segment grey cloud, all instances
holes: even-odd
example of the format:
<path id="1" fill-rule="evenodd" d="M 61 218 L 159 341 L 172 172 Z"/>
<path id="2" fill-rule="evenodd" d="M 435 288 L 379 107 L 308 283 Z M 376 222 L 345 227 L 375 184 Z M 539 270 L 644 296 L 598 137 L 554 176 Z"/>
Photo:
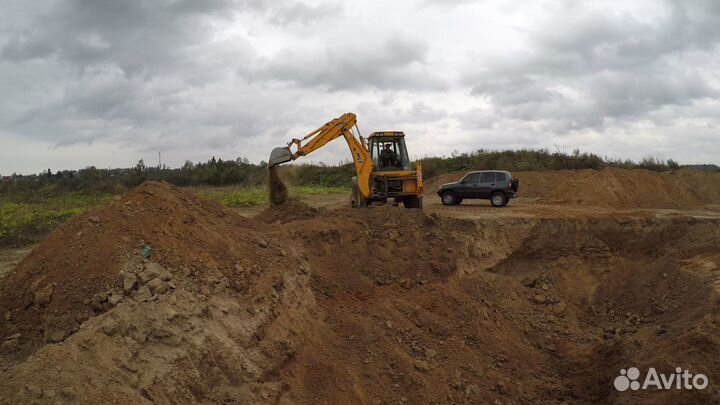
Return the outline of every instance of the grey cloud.
<path id="1" fill-rule="evenodd" d="M 346 45 L 341 47 L 327 47 L 320 51 L 311 53 L 287 49 L 270 59 L 262 60 L 257 65 L 244 67 L 239 70 L 240 75 L 251 80 L 267 80 L 294 83 L 303 86 L 317 86 L 334 91 L 369 88 L 388 89 L 442 89 L 447 85 L 426 65 L 427 43 L 417 40 L 400 37 L 392 37 L 379 44 Z"/>
<path id="2" fill-rule="evenodd" d="M 481 3 L 486 2 L 483 0 L 422 0 L 420 5 L 427 6 L 453 7 L 463 5 L 477 3 Z"/>
<path id="3" fill-rule="evenodd" d="M 448 116 L 448 113 L 445 109 L 435 108 L 425 103 L 425 102 L 420 101 L 418 102 L 414 102 L 411 107 L 408 111 L 409 117 L 413 119 L 422 118 L 417 121 L 423 122 L 427 122 L 439 120 L 444 118 Z"/>
<path id="4" fill-rule="evenodd" d="M 583 10 L 554 17 L 527 32 L 534 46 L 530 54 L 522 59 L 530 64 L 523 69 L 537 68 L 541 73 L 568 74 L 580 74 L 614 69 L 645 68 L 649 62 L 658 62 L 661 57 L 695 49 L 712 50 L 720 40 L 720 26 L 717 22 L 720 15 L 716 5 L 711 7 L 707 1 L 691 1 L 684 2 L 674 1 L 660 2 L 665 5 L 666 15 L 652 22 L 645 21 L 638 16 L 593 10 Z M 552 63 L 556 59 L 563 63 Z"/>
<path id="5" fill-rule="evenodd" d="M 553 18 L 528 31 L 534 46 L 528 51 L 512 54 L 489 62 L 489 66 L 484 72 L 466 74 L 465 83 L 471 86 L 471 95 L 486 97 L 492 104 L 496 112 L 506 118 L 532 121 L 546 119 L 548 127 L 560 132 L 586 128 L 603 129 L 609 121 L 616 125 L 618 120 L 648 117 L 649 113 L 662 107 L 692 104 L 706 98 L 718 98 L 720 94 L 698 67 L 690 67 L 680 62 L 689 51 L 710 52 L 720 43 L 720 25 L 711 23 L 720 17 L 717 5 L 706 9 L 707 1 L 665 3 L 667 15 L 653 22 L 641 21 L 631 15 L 580 11 L 578 15 Z"/>
<path id="6" fill-rule="evenodd" d="M 30 78 L 15 72 L 44 65 L 43 76 L 25 83 L 25 93 L 33 94 L 34 102 L 28 103 L 18 86 L 5 86 L 17 96 L 1 100 L 0 106 L 6 113 L 0 115 L 2 128 L 30 138 L 50 140 L 57 145 L 93 142 L 101 138 L 131 143 L 132 138 L 152 139 L 148 134 L 161 134 L 168 128 L 175 128 L 172 133 L 189 135 L 190 128 L 198 129 L 204 126 L 194 97 L 202 94 L 203 88 L 234 77 L 231 73 L 238 59 L 251 59 L 255 56 L 252 47 L 242 40 L 220 41 L 212 39 L 214 26 L 219 20 L 229 21 L 237 9 L 268 10 L 262 2 L 220 0 L 204 1 L 185 0 L 161 2 L 148 2 L 136 0 L 117 2 L 102 2 L 82 0 L 68 0 L 44 5 L 44 13 L 17 10 L 23 18 L 16 23 L 3 25 L 0 29 L 0 63 L 7 69 L 14 69 L 14 76 Z M 227 130 L 208 125 L 208 133 L 217 133 Z M 38 91 L 40 86 L 45 86 L 43 96 Z"/>
<path id="7" fill-rule="evenodd" d="M 480 129 L 489 129 L 498 123 L 498 118 L 492 109 L 488 109 L 474 108 L 474 109 L 453 113 L 452 117 L 459 121 L 464 128 L 473 131 Z"/>
<path id="8" fill-rule="evenodd" d="M 18 61 L 41 58 L 56 58 L 81 67 L 103 64 L 113 64 L 119 66 L 128 74 L 162 74 L 165 69 L 194 62 L 196 48 L 207 44 L 213 33 L 216 20 L 232 20 L 237 13 L 247 12 L 256 13 L 278 23 L 311 22 L 328 17 L 341 11 L 341 7 L 324 3 L 317 6 L 311 6 L 292 0 L 282 0 L 270 2 L 258 0 L 215 0 L 201 1 L 191 0 L 157 1 L 129 0 L 117 1 L 64 0 L 41 7 L 29 3 L 24 12 L 34 16 L 19 24 L 11 24 L 9 29 L 0 30 L 0 37 L 6 36 L 4 43 L 0 43 L 0 60 Z M 31 10 L 47 8 L 46 14 Z"/>
<path id="9" fill-rule="evenodd" d="M 6 0 L 0 18 L 0 143 L 10 138 L 55 145 L 103 144 L 106 149 L 120 148 L 127 157 L 138 151 L 162 151 L 197 160 L 219 151 L 266 160 L 267 148 L 315 127 L 342 112 L 356 111 L 363 131 L 395 127 L 417 135 L 416 153 L 485 147 L 547 145 L 544 140 L 581 139 L 584 133 L 621 133 L 639 122 L 672 138 L 673 134 L 695 133 L 698 144 L 714 138 L 720 119 L 718 114 L 720 3 L 714 0 L 651 0 L 648 10 L 662 7 L 666 14 L 654 17 L 613 11 L 615 7 L 597 3 L 549 0 L 541 6 L 555 10 L 541 18 L 524 4 L 462 1 L 417 0 L 413 3 L 369 1 L 352 7 L 335 0 L 135 0 L 113 1 L 69 0 Z M 478 41 L 458 39 L 473 19 L 507 17 L 528 21 L 517 33 L 516 51 L 493 57 L 493 49 L 504 46 L 506 38 L 498 34 L 463 71 L 457 59 Z M 426 24 L 441 25 L 449 37 L 433 37 Z M 331 152 L 327 161 L 336 162 Z"/>
<path id="10" fill-rule="evenodd" d="M 208 18 L 232 12 L 233 1 L 217 1 L 202 2 L 203 7 L 187 6 L 198 2 L 181 1 L 173 2 L 146 2 L 135 0 L 103 2 L 83 0 L 67 0 L 54 3 L 45 14 L 38 14 L 25 25 L 13 27 L 7 40 L 0 50 L 0 59 L 19 61 L 26 59 L 49 58 L 60 60 L 82 69 L 96 65 L 117 65 L 128 74 L 142 73 L 147 74 L 156 74 L 183 61 L 188 61 L 187 48 L 204 43 L 212 33 Z"/>
<path id="11" fill-rule="evenodd" d="M 93 79 L 92 86 L 79 82 L 69 85 L 66 93 L 55 101 L 30 110 L 10 126 L 16 133 L 49 140 L 58 145 L 71 145 L 77 143 L 89 143 L 103 139 L 140 149 L 169 150 L 218 147 L 224 145 L 235 145 L 239 142 L 249 142 L 275 128 L 285 128 L 299 116 L 295 111 L 298 97 L 290 92 L 272 91 L 240 83 L 220 85 L 191 92 L 173 88 L 171 84 L 169 92 L 162 89 L 165 83 L 148 83 L 139 78 L 117 80 L 101 76 Z M 282 110 L 284 114 L 274 114 L 277 109 Z M 213 97 L 222 92 L 225 97 Z"/>
<path id="12" fill-rule="evenodd" d="M 524 76 L 518 77 L 502 77 L 480 83 L 474 86 L 471 91 L 471 95 L 484 95 L 489 97 L 494 102 L 501 105 L 512 105 L 532 103 L 537 103 L 556 100 L 562 97 L 559 93 L 547 88 L 545 84 Z"/>
<path id="13" fill-rule="evenodd" d="M 0 49 L 0 56 L 3 60 L 16 62 L 31 59 L 41 58 L 51 54 L 53 51 L 53 47 L 47 42 L 31 39 L 26 36 L 19 33 L 12 33 L 7 39 Z"/>
<path id="14" fill-rule="evenodd" d="M 629 73 L 599 74 L 592 78 L 588 91 L 600 103 L 606 103 L 605 111 L 618 115 L 622 115 L 624 111 L 630 111 L 638 106 L 644 106 L 643 112 L 666 105 L 676 105 L 689 104 L 698 99 L 716 97 L 720 94 L 714 89 L 696 72 L 667 71 L 668 74 L 658 75 L 633 75 Z"/>
<path id="15" fill-rule="evenodd" d="M 286 2 L 285 4 L 281 4 L 268 15 L 270 21 L 283 25 L 300 23 L 304 24 L 317 23 L 327 18 L 341 15 L 343 11 L 343 5 L 334 3 L 322 3 L 314 6 L 299 2 Z"/>
<path id="16" fill-rule="evenodd" d="M 449 116 L 448 111 L 441 108 L 434 107 L 423 101 L 415 101 L 408 107 L 395 107 L 395 100 L 382 100 L 379 102 L 364 102 L 357 105 L 354 109 L 357 113 L 359 118 L 362 122 L 363 127 L 367 126 L 373 130 L 392 130 L 391 126 L 395 126 L 398 128 L 418 123 L 427 123 L 439 121 Z"/>

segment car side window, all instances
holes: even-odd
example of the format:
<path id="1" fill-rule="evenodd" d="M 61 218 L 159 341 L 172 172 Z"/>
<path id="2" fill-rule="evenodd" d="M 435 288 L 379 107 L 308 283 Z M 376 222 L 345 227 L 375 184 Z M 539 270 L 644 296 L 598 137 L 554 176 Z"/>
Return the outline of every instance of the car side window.
<path id="1" fill-rule="evenodd" d="M 504 173 L 496 173 L 496 182 L 499 183 L 507 183 L 508 179 L 507 180 L 507 175 Z"/>
<path id="2" fill-rule="evenodd" d="M 473 184 L 474 183 L 478 183 L 479 177 L 480 177 L 478 173 L 472 173 L 465 176 L 465 178 L 463 180 L 464 183 L 469 183 Z"/>
<path id="3" fill-rule="evenodd" d="M 480 183 L 494 183 L 495 181 L 495 173 L 493 172 L 483 172 L 481 175 L 480 179 Z"/>

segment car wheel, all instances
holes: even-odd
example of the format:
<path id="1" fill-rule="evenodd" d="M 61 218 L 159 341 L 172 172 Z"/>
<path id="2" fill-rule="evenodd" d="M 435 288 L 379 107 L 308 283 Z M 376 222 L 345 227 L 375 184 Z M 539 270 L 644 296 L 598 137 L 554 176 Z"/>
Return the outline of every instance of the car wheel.
<path id="1" fill-rule="evenodd" d="M 441 199 L 442 203 L 445 205 L 455 205 L 456 203 L 456 197 L 454 192 L 451 191 L 447 191 L 442 194 Z"/>
<path id="2" fill-rule="evenodd" d="M 503 207 L 508 203 L 508 199 L 505 193 L 498 191 L 494 192 L 491 196 L 491 202 L 492 206 L 497 207 Z"/>

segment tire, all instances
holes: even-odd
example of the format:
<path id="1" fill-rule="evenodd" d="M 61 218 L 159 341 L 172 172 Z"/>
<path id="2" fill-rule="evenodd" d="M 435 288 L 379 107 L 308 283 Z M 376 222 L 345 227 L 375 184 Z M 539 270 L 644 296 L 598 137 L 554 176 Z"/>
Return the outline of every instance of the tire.
<path id="1" fill-rule="evenodd" d="M 351 203 L 352 208 L 363 208 L 367 207 L 367 202 L 360 192 L 358 187 L 356 186 L 358 185 L 353 184 Z"/>
<path id="2" fill-rule="evenodd" d="M 359 191 L 358 192 L 356 200 L 356 208 L 366 208 L 368 205 L 368 200 L 365 199 Z"/>
<path id="3" fill-rule="evenodd" d="M 504 193 L 500 191 L 495 191 L 497 192 L 492 193 L 490 199 L 491 203 L 493 207 L 502 207 L 506 206 L 508 202 L 508 198 L 505 193 Z"/>
<path id="4" fill-rule="evenodd" d="M 404 208 L 422 209 L 422 198 L 419 198 L 415 196 L 411 197 L 405 197 L 403 201 Z"/>
<path id="5" fill-rule="evenodd" d="M 443 205 L 455 205 L 459 204 L 459 200 L 460 201 L 456 195 L 453 191 L 447 191 L 442 194 L 441 199 Z"/>

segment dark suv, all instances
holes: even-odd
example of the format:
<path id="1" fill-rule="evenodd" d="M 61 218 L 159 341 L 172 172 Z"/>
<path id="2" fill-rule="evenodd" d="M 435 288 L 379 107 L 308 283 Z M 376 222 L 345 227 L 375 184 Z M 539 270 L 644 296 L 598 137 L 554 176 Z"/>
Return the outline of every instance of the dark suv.
<path id="1" fill-rule="evenodd" d="M 437 192 L 441 199 L 444 205 L 456 205 L 461 203 L 463 199 L 469 198 L 482 199 L 489 199 L 494 207 L 504 207 L 509 201 L 509 199 L 516 197 L 519 185 L 519 179 L 513 179 L 511 173 L 506 171 L 500 171 L 488 170 L 486 171 L 474 171 L 465 175 L 460 181 L 441 185 Z"/>

